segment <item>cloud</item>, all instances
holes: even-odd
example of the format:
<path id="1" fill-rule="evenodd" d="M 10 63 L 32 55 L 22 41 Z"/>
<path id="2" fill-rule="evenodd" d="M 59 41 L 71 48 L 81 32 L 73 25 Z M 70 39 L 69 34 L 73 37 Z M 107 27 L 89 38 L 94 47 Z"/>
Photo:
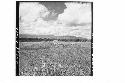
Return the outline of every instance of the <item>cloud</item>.
<path id="1" fill-rule="evenodd" d="M 31 22 L 35 20 L 40 17 L 42 18 L 46 17 L 49 13 L 49 12 L 45 6 L 38 3 L 29 2 L 23 3 L 23 1 L 20 5 L 19 10 L 19 16 L 21 17 L 21 21 L 22 20 L 25 22 Z"/>
<path id="2" fill-rule="evenodd" d="M 19 25 L 20 29 L 20 33 L 28 33 L 35 34 L 33 33 L 37 31 L 35 31 L 38 26 L 39 25 L 43 26 L 43 27 L 47 25 L 48 25 L 46 21 L 43 20 L 43 18 L 47 17 L 49 14 L 50 13 L 48 9 L 43 5 L 36 2 L 21 2 L 20 5 L 19 10 L 19 14 L 20 20 L 18 21 L 20 21 Z"/>
<path id="3" fill-rule="evenodd" d="M 67 24 L 73 23 L 72 24 L 74 23 L 75 24 L 90 23 L 91 21 L 91 4 L 89 3 L 73 3 L 75 2 L 69 3 L 70 2 L 66 3 L 65 4 L 67 8 L 63 11 L 65 12 L 63 13 L 58 16 L 58 20 L 59 20 L 64 23 Z"/>
<path id="4" fill-rule="evenodd" d="M 57 14 L 52 13 L 54 12 L 48 10 L 44 5 L 37 3 L 31 3 L 26 2 L 28 3 L 21 3 L 20 6 L 19 13 L 21 18 L 19 31 L 21 35 L 22 34 L 29 34 L 46 35 L 50 35 L 63 36 L 67 35 L 72 36 L 83 37 L 87 38 L 91 38 L 91 17 L 90 4 L 86 4 L 70 3 L 65 3 L 65 4 L 67 8 L 65 10 L 64 8 L 64 13 L 58 15 L 57 20 L 49 20 L 45 21 L 44 19 L 50 15 L 50 14 L 55 15 Z M 68 25 L 70 26 L 67 26 Z M 72 25 L 74 26 L 71 26 Z"/>

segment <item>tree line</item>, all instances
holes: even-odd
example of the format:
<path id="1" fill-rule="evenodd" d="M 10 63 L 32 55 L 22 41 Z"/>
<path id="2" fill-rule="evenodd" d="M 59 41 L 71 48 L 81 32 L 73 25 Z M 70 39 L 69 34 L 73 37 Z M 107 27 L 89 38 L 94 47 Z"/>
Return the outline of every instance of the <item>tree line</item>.
<path id="1" fill-rule="evenodd" d="M 89 39 L 84 38 L 82 39 L 61 39 L 51 38 L 53 39 L 49 38 L 19 38 L 19 42 L 34 42 L 47 41 L 54 41 L 55 40 L 69 42 L 91 42 L 91 40 Z"/>

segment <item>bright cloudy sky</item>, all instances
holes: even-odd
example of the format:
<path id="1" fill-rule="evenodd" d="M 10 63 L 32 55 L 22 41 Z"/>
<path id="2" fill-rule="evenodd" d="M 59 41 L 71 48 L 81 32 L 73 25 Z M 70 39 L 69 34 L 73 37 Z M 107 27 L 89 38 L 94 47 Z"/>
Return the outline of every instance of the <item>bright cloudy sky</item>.
<path id="1" fill-rule="evenodd" d="M 45 35 L 51 35 L 64 36 L 68 35 L 69 36 L 75 36 L 80 37 L 91 38 L 91 5 L 90 3 L 66 2 L 43 2 L 39 3 L 35 2 L 22 2 L 20 3 L 19 12 L 19 18 L 20 16 L 19 25 L 19 33 L 22 34 L 28 34 Z"/>

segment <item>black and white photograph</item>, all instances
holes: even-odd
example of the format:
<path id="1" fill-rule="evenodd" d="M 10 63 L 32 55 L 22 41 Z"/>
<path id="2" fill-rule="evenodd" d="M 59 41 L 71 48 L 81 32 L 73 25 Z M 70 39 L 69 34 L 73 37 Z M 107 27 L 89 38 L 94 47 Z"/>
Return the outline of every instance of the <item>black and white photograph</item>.
<path id="1" fill-rule="evenodd" d="M 0 83 L 61 83 L 125 83 L 125 65 L 124 67 L 125 59 L 125 37 L 124 39 L 125 33 L 125 20 L 124 22 L 125 14 L 124 10 L 125 6 L 125 0 L 64 0 L 66 1 L 60 0 L 1 0 L 0 3 L 0 40 Z"/>
<path id="2" fill-rule="evenodd" d="M 81 1 L 16 1 L 16 61 L 15 59 L 16 67 L 16 76 L 93 76 L 93 55 L 92 57 L 93 51 L 93 2 Z"/>

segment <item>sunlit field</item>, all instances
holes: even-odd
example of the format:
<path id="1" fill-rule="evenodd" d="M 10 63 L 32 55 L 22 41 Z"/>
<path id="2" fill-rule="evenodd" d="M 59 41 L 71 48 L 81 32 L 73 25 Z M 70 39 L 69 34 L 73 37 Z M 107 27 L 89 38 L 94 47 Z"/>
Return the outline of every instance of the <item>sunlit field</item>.
<path id="1" fill-rule="evenodd" d="M 42 41 L 43 42 L 19 42 L 19 70 L 20 76 L 90 76 L 92 72 L 91 71 L 91 42 L 67 42 L 51 41 L 46 42 Z"/>

